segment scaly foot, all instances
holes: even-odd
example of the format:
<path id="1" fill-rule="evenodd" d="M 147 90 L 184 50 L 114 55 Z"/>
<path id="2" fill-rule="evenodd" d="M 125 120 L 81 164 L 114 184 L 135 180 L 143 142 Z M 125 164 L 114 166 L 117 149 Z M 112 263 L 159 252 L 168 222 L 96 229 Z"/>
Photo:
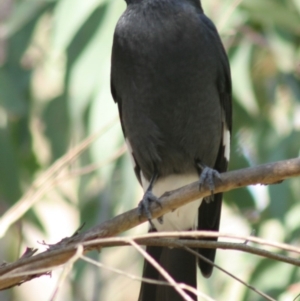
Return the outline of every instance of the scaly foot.
<path id="1" fill-rule="evenodd" d="M 209 189 L 211 193 L 212 194 L 208 197 L 205 197 L 205 201 L 208 202 L 213 201 L 214 198 L 213 197 L 215 186 L 215 178 L 216 178 L 220 179 L 220 175 L 218 171 L 204 165 L 200 163 L 197 163 L 198 167 L 202 170 L 199 181 L 199 189 L 200 191 L 202 187 L 207 186 Z"/>

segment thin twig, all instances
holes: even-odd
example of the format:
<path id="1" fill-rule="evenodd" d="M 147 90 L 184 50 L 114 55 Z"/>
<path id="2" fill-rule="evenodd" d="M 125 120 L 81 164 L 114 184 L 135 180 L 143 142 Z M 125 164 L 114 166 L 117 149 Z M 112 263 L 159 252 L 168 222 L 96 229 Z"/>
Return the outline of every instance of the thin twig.
<path id="1" fill-rule="evenodd" d="M 159 271 L 159 272 L 174 288 L 183 298 L 184 300 L 189 301 L 193 301 L 191 297 L 183 290 L 171 276 L 168 272 L 159 265 L 147 252 L 131 239 L 127 239 L 127 240 L 139 253 L 143 255 L 143 256 L 155 269 Z"/>
<path id="2" fill-rule="evenodd" d="M 160 285 L 164 285 L 171 286 L 168 282 L 155 280 L 148 278 L 144 278 L 134 275 L 130 274 L 119 269 L 108 266 L 100 262 L 83 255 L 80 258 L 83 260 L 96 266 L 107 270 L 113 272 L 131 279 L 132 280 L 139 281 L 139 282 L 143 281 L 151 284 Z"/>
<path id="3" fill-rule="evenodd" d="M 129 237 L 140 245 L 171 247 L 178 247 L 178 242 L 179 242 L 188 247 L 193 248 L 214 248 L 236 250 L 242 251 L 256 255 L 292 264 L 296 266 L 300 266 L 300 260 L 298 259 L 270 252 L 265 250 L 240 243 L 225 242 L 217 241 L 219 242 L 203 240 L 190 240 L 180 239 L 180 241 L 174 238 L 187 237 L 227 237 L 238 239 L 242 241 L 246 238 L 252 241 L 252 237 L 248 237 L 225 233 L 202 231 L 191 231 L 186 232 L 176 232 L 156 233 L 150 233 L 143 235 Z M 127 246 L 130 245 L 127 240 L 127 238 L 121 237 L 115 237 L 111 238 L 105 238 L 83 243 L 81 244 L 86 248 L 91 249 L 107 247 Z M 29 274 L 39 274 L 50 270 L 49 268 L 43 269 L 36 269 L 29 271 L 26 270 L 22 272 L 22 268 L 21 263 L 19 267 L 13 268 L 3 274 L 0 267 L 0 284 L 2 279 L 13 277 L 25 276 Z M 262 245 L 266 245 L 292 252 L 294 252 L 295 247 L 287 248 L 285 244 L 279 244 L 274 242 L 270 242 L 259 238 L 255 243 Z M 29 262 L 24 265 L 24 268 L 37 262 L 45 260 L 52 251 L 50 250 L 38 255 L 44 255 L 41 259 L 36 261 L 37 257 L 28 257 Z M 24 261 L 24 257 L 18 261 Z M 299 248 L 297 253 L 300 252 Z M 1 268 L 4 269 L 5 265 Z"/>
<path id="4" fill-rule="evenodd" d="M 297 266 L 300 266 L 300 260 L 295 258 L 275 253 L 263 249 L 243 244 L 245 243 L 236 243 L 219 241 L 199 240 L 190 240 L 180 239 L 180 242 L 186 246 L 192 248 L 211 248 L 227 250 L 233 250 L 240 251 L 279 261 Z M 161 237 L 159 238 L 151 238 L 135 239 L 135 241 L 141 245 L 149 246 L 174 247 L 178 246 L 178 240 L 174 238 L 165 238 Z M 127 246 L 129 244 L 124 241 L 107 241 L 105 242 L 99 239 L 98 242 L 94 241 L 96 243 L 102 248 L 107 247 Z M 83 245 L 89 245 L 90 241 L 88 243 Z"/>
<path id="5" fill-rule="evenodd" d="M 235 0 L 226 11 L 223 15 L 219 23 L 218 21 L 217 27 L 219 30 L 219 32 L 222 32 L 225 25 L 226 24 L 233 13 L 241 3 L 244 0 Z"/>
<path id="6" fill-rule="evenodd" d="M 245 282 L 236 276 L 224 269 L 218 265 L 214 263 L 210 260 L 190 248 L 188 248 L 182 245 L 183 248 L 197 257 L 212 265 L 216 268 L 218 269 L 229 276 L 245 286 L 259 295 L 263 297 L 267 300 L 272 301 L 277 301 L 266 294 Z"/>
<path id="7" fill-rule="evenodd" d="M 48 301 L 53 301 L 55 300 L 60 289 L 63 285 L 65 281 L 65 280 L 70 273 L 71 270 L 74 264 L 82 255 L 84 251 L 84 249 L 82 245 L 78 245 L 77 250 L 73 257 L 72 256 L 64 266 L 64 268 L 60 276 L 54 292 L 50 300 Z"/>
<path id="8" fill-rule="evenodd" d="M 122 270 L 105 265 L 102 263 L 98 261 L 92 259 L 88 257 L 82 255 L 80 258 L 83 260 L 96 266 L 110 271 L 126 277 L 136 281 L 149 283 L 150 284 L 160 285 L 169 286 L 174 286 L 169 283 L 165 281 L 154 280 L 149 278 L 141 277 L 127 273 Z M 215 301 L 215 300 L 203 293 L 185 284 L 177 283 L 177 285 L 183 289 L 189 290 L 199 297 L 201 297 L 205 300 L 210 301 Z M 127 241 L 125 245 L 129 244 Z"/>
<path id="9" fill-rule="evenodd" d="M 241 250 L 247 250 L 247 245 L 244 244 L 244 241 L 252 242 L 258 244 L 276 248 L 286 251 L 295 253 L 300 254 L 300 247 L 293 246 L 288 244 L 270 241 L 256 237 L 240 235 L 229 233 L 206 231 L 173 231 L 169 232 L 153 232 L 141 235 L 131 236 L 130 238 L 136 241 L 152 238 L 177 238 L 181 237 L 202 238 L 228 238 L 232 239 L 241 240 L 241 243 L 237 244 Z M 87 247 L 94 244 L 98 245 L 103 245 L 106 243 L 120 242 L 123 241 L 123 238 L 117 237 L 111 237 L 109 238 L 103 238 L 85 242 L 84 245 Z M 190 241 L 191 245 L 197 242 L 194 241 Z M 203 241 L 203 243 L 207 242 L 209 244 L 214 242 Z M 230 247 L 230 243 L 226 243 Z"/>
<path id="10" fill-rule="evenodd" d="M 100 169 L 106 165 L 110 164 L 121 156 L 126 152 L 126 144 L 124 143 L 123 145 L 114 152 L 113 152 L 111 156 L 101 162 L 84 166 L 80 168 L 71 170 L 66 174 L 61 175 L 58 177 L 52 180 L 51 183 L 54 187 L 70 179 L 84 175 Z"/>
<path id="11" fill-rule="evenodd" d="M 0 219 L 0 238 L 4 236 L 9 227 L 29 210 L 48 190 L 53 188 L 53 184 L 49 184 L 49 180 L 56 176 L 65 166 L 72 163 L 83 152 L 97 139 L 103 134 L 113 125 L 116 123 L 117 119 L 114 119 L 110 122 L 100 130 L 87 138 L 78 145 L 70 150 L 69 152 L 59 159 L 52 165 L 40 176 L 35 180 L 27 191 L 17 203 L 11 207 L 4 213 Z"/>

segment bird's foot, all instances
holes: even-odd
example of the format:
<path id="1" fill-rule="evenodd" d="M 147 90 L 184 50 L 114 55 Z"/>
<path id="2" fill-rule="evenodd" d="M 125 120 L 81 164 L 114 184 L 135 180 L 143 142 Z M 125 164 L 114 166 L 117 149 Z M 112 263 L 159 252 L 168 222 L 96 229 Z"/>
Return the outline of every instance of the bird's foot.
<path id="1" fill-rule="evenodd" d="M 220 175 L 218 171 L 199 163 L 198 162 L 198 167 L 202 170 L 199 181 L 199 190 L 201 190 L 204 186 L 208 187 L 211 193 L 211 195 L 207 197 L 204 198 L 207 203 L 208 203 L 214 200 L 214 196 L 213 198 L 215 187 L 215 178 L 216 178 L 220 179 Z"/>
<path id="2" fill-rule="evenodd" d="M 158 197 L 157 197 L 150 191 L 146 191 L 143 197 L 138 206 L 138 210 L 139 216 L 140 216 L 144 214 L 146 215 L 148 219 L 150 224 L 151 224 L 152 228 L 155 228 L 151 220 L 152 218 L 151 210 L 150 209 L 151 203 L 155 203 L 162 207 L 161 203 Z M 161 224 L 163 220 L 163 218 L 161 217 L 159 217 L 158 220 Z"/>

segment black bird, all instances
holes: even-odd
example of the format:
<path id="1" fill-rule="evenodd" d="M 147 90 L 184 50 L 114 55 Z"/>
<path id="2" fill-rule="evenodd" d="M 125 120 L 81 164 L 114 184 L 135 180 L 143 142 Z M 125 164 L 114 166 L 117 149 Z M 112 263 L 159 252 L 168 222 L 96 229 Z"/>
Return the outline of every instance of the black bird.
<path id="1" fill-rule="evenodd" d="M 199 0 L 126 0 L 127 8 L 119 20 L 115 30 L 112 54 L 111 77 L 111 89 L 113 97 L 118 106 L 123 132 L 132 157 L 136 176 L 146 193 L 138 207 L 150 217 L 149 203 L 157 200 L 163 193 L 198 180 L 201 185 L 208 185 L 213 189 L 214 177 L 227 169 L 229 157 L 230 137 L 232 120 L 231 105 L 231 81 L 228 60 L 215 26 L 209 18 L 205 16 Z M 196 229 L 217 231 L 219 227 L 222 194 L 215 194 L 213 199 L 197 200 L 165 215 L 162 222 L 154 219 L 150 231 L 167 231 Z M 196 257 L 184 250 L 156 247 L 147 247 L 148 253 L 167 270 L 175 280 L 196 287 Z M 171 286 L 159 286 L 143 283 L 141 287 L 139 301 L 172 301 L 183 299 Z M 161 276 L 147 261 L 144 266 L 143 277 L 160 280 Z M 199 259 L 199 265 L 203 275 L 208 278 L 212 272 L 212 266 Z M 215 249 L 199 249 L 198 252 L 213 261 L 215 257 Z M 192 294 L 188 293 L 194 301 L 198 299 Z"/>

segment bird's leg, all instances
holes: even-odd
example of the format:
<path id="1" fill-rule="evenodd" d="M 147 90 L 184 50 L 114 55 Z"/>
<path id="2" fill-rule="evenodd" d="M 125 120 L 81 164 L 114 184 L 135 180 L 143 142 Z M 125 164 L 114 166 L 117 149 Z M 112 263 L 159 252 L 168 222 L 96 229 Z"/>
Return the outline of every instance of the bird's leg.
<path id="1" fill-rule="evenodd" d="M 157 172 L 154 172 L 152 176 L 148 187 L 143 197 L 138 206 L 138 211 L 140 216 L 141 215 L 144 213 L 147 217 L 153 229 L 154 228 L 155 228 L 151 220 L 152 218 L 150 207 L 152 202 L 154 202 L 161 206 L 161 203 L 158 197 L 157 197 L 152 193 L 152 189 L 155 182 L 157 180 L 158 174 Z M 162 218 L 158 218 L 158 221 L 162 222 Z"/>
<path id="2" fill-rule="evenodd" d="M 200 191 L 203 186 L 207 186 L 210 189 L 211 195 L 207 197 L 204 198 L 204 200 L 208 203 L 214 200 L 214 192 L 215 186 L 214 182 L 215 178 L 216 178 L 220 179 L 220 175 L 218 171 L 205 165 L 201 162 L 197 161 L 199 162 L 196 162 L 198 168 L 201 173 L 199 181 L 199 189 Z"/>

